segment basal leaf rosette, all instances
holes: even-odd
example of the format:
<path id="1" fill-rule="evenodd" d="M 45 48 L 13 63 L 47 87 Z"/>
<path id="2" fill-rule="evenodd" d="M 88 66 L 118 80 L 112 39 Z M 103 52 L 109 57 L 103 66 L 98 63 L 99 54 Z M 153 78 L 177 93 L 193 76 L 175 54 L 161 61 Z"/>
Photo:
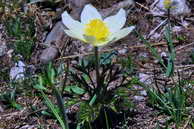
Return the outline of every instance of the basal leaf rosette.
<path id="1" fill-rule="evenodd" d="M 64 25 L 68 28 L 64 30 L 66 34 L 73 38 L 78 39 L 86 43 L 90 43 L 94 46 L 102 46 L 107 44 L 111 42 L 114 42 L 128 35 L 135 27 L 136 26 L 132 26 L 124 28 L 123 27 L 126 22 L 126 13 L 124 9 L 120 9 L 116 15 L 107 17 L 108 18 L 103 19 L 97 9 L 90 4 L 87 4 L 84 8 L 81 14 L 81 22 L 75 20 L 65 11 L 62 15 L 62 21 Z"/>

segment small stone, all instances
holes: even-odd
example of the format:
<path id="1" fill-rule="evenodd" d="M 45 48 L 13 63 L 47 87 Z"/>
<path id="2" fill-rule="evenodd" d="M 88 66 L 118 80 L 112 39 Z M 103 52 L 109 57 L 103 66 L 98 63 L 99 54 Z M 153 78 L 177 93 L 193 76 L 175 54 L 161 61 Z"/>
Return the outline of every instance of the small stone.
<path id="1" fill-rule="evenodd" d="M 147 92 L 144 90 L 142 91 L 140 91 L 140 95 L 145 96 L 147 96 Z"/>
<path id="2" fill-rule="evenodd" d="M 73 60 L 72 59 L 71 64 L 75 65 L 79 63 L 75 60 Z"/>
<path id="3" fill-rule="evenodd" d="M 58 53 L 58 49 L 57 48 L 53 46 L 53 48 L 51 45 L 51 47 L 44 49 L 41 55 L 40 56 L 40 62 L 44 64 L 47 64 L 48 63 L 57 57 Z"/>
<path id="4" fill-rule="evenodd" d="M 126 49 L 120 49 L 122 50 L 118 50 L 118 53 L 123 55 L 127 53 L 129 51 Z"/>
<path id="5" fill-rule="evenodd" d="M 144 59 L 148 58 L 148 53 L 144 52 L 141 52 L 141 54 L 140 52 L 138 56 L 141 60 L 143 58 Z"/>
<path id="6" fill-rule="evenodd" d="M 24 79 L 25 76 L 24 76 L 26 69 L 25 67 L 27 66 L 21 61 L 17 61 L 19 62 L 15 63 L 15 66 L 11 68 L 10 73 L 10 79 L 13 80 L 20 80 Z"/>
<path id="7" fill-rule="evenodd" d="M 145 97 L 141 96 L 134 96 L 134 100 L 139 101 L 144 101 L 145 99 Z"/>
<path id="8" fill-rule="evenodd" d="M 64 24 L 63 26 L 62 22 L 57 22 L 54 26 L 50 33 L 48 34 L 44 42 L 47 46 L 51 46 L 53 42 L 57 47 L 61 47 L 64 43 L 65 40 L 64 40 L 66 37 L 66 35 L 64 31 Z"/>

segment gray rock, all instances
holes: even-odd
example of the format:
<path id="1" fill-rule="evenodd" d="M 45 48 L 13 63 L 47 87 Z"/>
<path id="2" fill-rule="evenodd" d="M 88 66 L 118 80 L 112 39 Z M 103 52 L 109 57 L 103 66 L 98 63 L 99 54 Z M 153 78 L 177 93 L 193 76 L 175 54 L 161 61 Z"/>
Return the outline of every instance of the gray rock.
<path id="1" fill-rule="evenodd" d="M 10 73 L 10 79 L 14 81 L 16 80 L 20 80 L 24 79 L 25 75 L 24 76 L 26 69 L 26 65 L 21 61 L 17 61 L 19 62 L 15 63 L 15 66 L 11 68 Z"/>
<path id="2" fill-rule="evenodd" d="M 148 53 L 144 52 L 140 52 L 138 56 L 140 59 L 142 58 L 146 59 L 144 58 L 148 58 Z"/>
<path id="3" fill-rule="evenodd" d="M 0 57 L 6 54 L 7 48 L 6 44 L 5 43 L 1 43 L 1 40 L 0 42 Z"/>
<path id="4" fill-rule="evenodd" d="M 69 0 L 70 5 L 73 10 L 72 9 L 71 16 L 73 16 L 74 19 L 78 20 L 80 16 L 82 9 L 84 6 L 85 5 L 91 2 L 89 1 L 91 0 Z"/>
<path id="5" fill-rule="evenodd" d="M 51 61 L 56 58 L 59 52 L 57 48 L 63 48 L 64 44 L 64 40 L 65 42 L 67 37 L 64 31 L 64 27 L 62 23 L 63 22 L 57 22 L 51 31 L 47 36 L 44 42 L 47 47 L 47 48 L 43 50 L 40 56 L 40 62 L 45 64 L 49 62 L 50 61 Z"/>
<path id="6" fill-rule="evenodd" d="M 137 101 L 144 101 L 145 99 L 145 97 L 141 96 L 134 96 L 134 100 Z"/>
<path id="7" fill-rule="evenodd" d="M 52 46 L 43 50 L 40 56 L 40 62 L 44 64 L 47 64 L 48 63 L 57 57 L 58 53 L 58 49 L 56 47 Z"/>
<path id="8" fill-rule="evenodd" d="M 51 31 L 47 36 L 44 43 L 48 46 L 51 46 L 53 42 L 57 47 L 59 47 L 63 44 L 61 43 L 64 43 L 64 39 L 66 36 L 66 35 L 64 31 L 64 27 L 62 23 L 63 22 L 57 22 Z"/>
<path id="9" fill-rule="evenodd" d="M 172 4 L 171 13 L 173 15 L 182 15 L 187 14 L 191 12 L 191 9 L 187 6 L 186 1 L 187 0 L 172 0 Z M 155 15 L 163 15 L 168 12 L 167 11 L 164 7 L 163 2 L 165 0 L 155 0 L 155 1 L 151 6 L 152 9 L 151 10 L 152 14 Z"/>

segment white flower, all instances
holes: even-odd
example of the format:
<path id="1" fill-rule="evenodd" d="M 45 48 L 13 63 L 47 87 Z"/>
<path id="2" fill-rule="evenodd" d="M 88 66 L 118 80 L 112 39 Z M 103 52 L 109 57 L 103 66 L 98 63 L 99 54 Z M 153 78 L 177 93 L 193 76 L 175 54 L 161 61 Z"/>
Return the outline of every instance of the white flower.
<path id="1" fill-rule="evenodd" d="M 124 9 L 120 9 L 118 13 L 116 15 L 108 17 L 104 19 L 102 19 L 102 17 L 96 8 L 95 8 L 90 4 L 89 4 L 85 6 L 81 14 L 81 22 L 75 20 L 65 11 L 62 15 L 62 21 L 64 25 L 69 29 L 64 31 L 71 37 L 84 41 L 82 42 L 90 43 L 95 46 L 101 46 L 106 44 L 110 42 L 114 42 L 126 36 L 135 28 L 134 26 L 128 27 L 122 29 L 122 28 L 125 24 L 126 20 L 126 13 Z"/>
<path id="2" fill-rule="evenodd" d="M 170 0 L 164 0 L 163 3 L 163 4 L 166 9 L 170 9 L 172 5 L 172 1 Z"/>

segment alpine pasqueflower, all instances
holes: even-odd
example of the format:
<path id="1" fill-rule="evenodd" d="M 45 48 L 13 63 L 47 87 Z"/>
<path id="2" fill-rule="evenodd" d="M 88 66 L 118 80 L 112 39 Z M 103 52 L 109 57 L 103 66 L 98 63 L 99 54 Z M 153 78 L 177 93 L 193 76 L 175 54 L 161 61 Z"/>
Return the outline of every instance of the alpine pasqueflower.
<path id="1" fill-rule="evenodd" d="M 71 37 L 78 39 L 86 43 L 90 43 L 94 46 L 102 46 L 108 44 L 106 43 L 114 42 L 126 36 L 135 28 L 134 26 L 128 27 L 122 29 L 122 28 L 125 24 L 126 20 L 126 13 L 124 9 L 120 9 L 118 13 L 116 15 L 107 17 L 103 20 L 102 16 L 100 14 L 95 7 L 94 8 L 91 4 L 87 4 L 84 8 L 81 14 L 81 22 L 75 20 L 65 11 L 62 15 L 62 20 L 63 24 L 69 29 L 64 29 L 65 33 Z"/>
<path id="2" fill-rule="evenodd" d="M 169 9 L 171 8 L 172 4 L 172 0 L 164 0 L 163 2 L 164 8 Z"/>

